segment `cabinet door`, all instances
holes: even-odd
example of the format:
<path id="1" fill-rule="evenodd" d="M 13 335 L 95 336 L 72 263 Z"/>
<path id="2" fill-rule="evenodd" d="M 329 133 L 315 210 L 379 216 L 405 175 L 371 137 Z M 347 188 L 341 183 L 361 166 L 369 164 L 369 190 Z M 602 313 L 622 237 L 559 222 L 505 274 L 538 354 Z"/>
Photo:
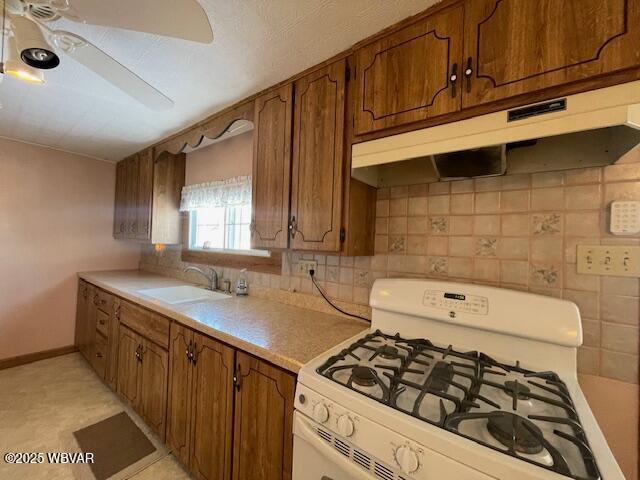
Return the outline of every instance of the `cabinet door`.
<path id="1" fill-rule="evenodd" d="M 151 234 L 151 243 L 176 244 L 181 242 L 181 216 L 179 211 L 181 198 L 181 190 L 185 183 L 185 169 L 186 155 L 182 153 L 174 155 L 164 151 L 154 162 L 153 169 L 153 192 Z"/>
<path id="2" fill-rule="evenodd" d="M 234 350 L 201 334 L 195 334 L 194 339 L 192 420 L 191 469 L 197 478 L 204 480 L 230 480 L 232 456 L 233 402 L 234 393 L 233 388 Z"/>
<path id="3" fill-rule="evenodd" d="M 140 362 L 137 354 L 143 340 L 135 333 L 121 324 L 119 332 L 118 370 L 117 389 L 118 393 L 128 401 L 132 405 L 134 409 L 138 410 L 139 406 L 140 388 L 139 375 L 140 377 Z"/>
<path id="4" fill-rule="evenodd" d="M 342 206 L 342 186 L 344 158 L 345 60 L 341 60 L 296 81 L 295 85 L 294 142 L 292 173 L 291 216 L 292 231 L 291 248 L 298 250 L 309 250 L 335 252 L 340 251 L 340 237 Z"/>
<path id="5" fill-rule="evenodd" d="M 239 388 L 235 395 L 235 411 L 233 479 L 238 480 L 250 479 L 255 480 L 264 480 L 291 479 L 293 438 L 292 427 L 295 384 L 295 377 L 289 373 L 261 361 L 242 352 L 237 352 L 236 368 L 239 381 Z"/>
<path id="6" fill-rule="evenodd" d="M 465 81 L 464 106 L 472 106 L 537 91 L 607 73 L 640 65 L 640 4 L 640 0 L 473 0 L 465 4 L 464 69 L 468 66 L 472 73 Z"/>
<path id="7" fill-rule="evenodd" d="M 116 297 L 113 303 L 113 316 L 109 325 L 107 355 L 107 368 L 105 380 L 111 389 L 117 390 L 117 378 L 118 356 L 120 316 L 120 299 Z"/>
<path id="8" fill-rule="evenodd" d="M 164 442 L 165 436 L 168 375 L 169 359 L 167 350 L 160 347 L 147 339 L 143 339 L 142 343 L 140 391 L 140 413 L 147 423 Z"/>
<path id="9" fill-rule="evenodd" d="M 138 193 L 139 169 L 139 163 L 138 156 L 136 155 L 126 160 L 126 181 L 125 185 L 126 209 L 125 233 L 124 238 L 131 239 L 136 238 L 138 227 L 137 223 L 138 219 L 137 215 Z"/>
<path id="10" fill-rule="evenodd" d="M 357 86 L 355 115 L 356 135 L 427 119 L 459 110 L 462 106 L 459 85 L 461 77 L 460 64 L 462 57 L 463 7 L 461 3 L 432 15 L 393 34 L 387 36 L 358 50 L 356 78 Z"/>
<path id="11" fill-rule="evenodd" d="M 115 196 L 114 219 L 114 238 L 120 239 L 125 237 L 126 227 L 127 218 L 126 214 L 127 210 L 126 183 L 127 166 L 126 161 L 123 160 L 118 163 L 116 167 L 116 181 Z"/>
<path id="12" fill-rule="evenodd" d="M 191 390 L 193 371 L 192 364 L 189 357 L 189 350 L 193 340 L 193 331 L 173 322 L 171 326 L 170 335 L 169 387 L 167 417 L 166 442 L 172 451 L 184 465 L 189 465 L 191 422 Z"/>
<path id="13" fill-rule="evenodd" d="M 252 248 L 287 248 L 289 235 L 288 228 L 290 184 L 293 89 L 292 83 L 264 95 L 255 100 L 254 129 L 254 147 L 252 185 L 252 217 L 251 240 Z"/>
<path id="14" fill-rule="evenodd" d="M 138 159 L 138 174 L 137 197 L 136 219 L 137 231 L 135 235 L 137 239 L 145 240 L 150 238 L 151 232 L 152 198 L 154 167 L 152 149 L 147 149 L 137 155 Z"/>

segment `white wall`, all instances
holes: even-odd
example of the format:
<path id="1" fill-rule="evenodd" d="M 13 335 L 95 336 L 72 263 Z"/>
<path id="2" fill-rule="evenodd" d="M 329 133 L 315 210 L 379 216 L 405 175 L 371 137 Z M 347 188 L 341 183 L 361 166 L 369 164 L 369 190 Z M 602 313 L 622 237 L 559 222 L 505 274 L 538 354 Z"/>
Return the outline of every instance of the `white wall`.
<path id="1" fill-rule="evenodd" d="M 8 140 L 0 139 L 0 359 L 71 345 L 74 341 L 77 271 L 126 268 L 137 268 L 140 249 L 139 245 L 115 241 L 112 237 L 113 210 L 115 183 L 115 165 L 81 156 Z"/>

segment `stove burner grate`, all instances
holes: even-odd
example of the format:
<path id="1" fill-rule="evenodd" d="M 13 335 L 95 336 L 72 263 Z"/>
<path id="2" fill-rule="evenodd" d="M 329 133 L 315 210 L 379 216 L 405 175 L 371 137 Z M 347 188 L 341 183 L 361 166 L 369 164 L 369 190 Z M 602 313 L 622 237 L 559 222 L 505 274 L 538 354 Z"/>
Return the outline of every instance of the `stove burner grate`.
<path id="1" fill-rule="evenodd" d="M 528 454 L 536 454 L 542 452 L 543 448 L 542 443 L 538 440 L 542 435 L 542 431 L 531 421 L 517 415 L 507 412 L 500 412 L 500 415 L 495 415 L 489 418 L 486 427 L 489 433 L 504 446 L 512 448 L 517 452 Z"/>
<path id="2" fill-rule="evenodd" d="M 355 366 L 352 371 L 352 379 L 355 384 L 365 387 L 371 387 L 376 385 L 377 381 L 377 376 L 375 372 L 372 368 L 363 366 Z"/>

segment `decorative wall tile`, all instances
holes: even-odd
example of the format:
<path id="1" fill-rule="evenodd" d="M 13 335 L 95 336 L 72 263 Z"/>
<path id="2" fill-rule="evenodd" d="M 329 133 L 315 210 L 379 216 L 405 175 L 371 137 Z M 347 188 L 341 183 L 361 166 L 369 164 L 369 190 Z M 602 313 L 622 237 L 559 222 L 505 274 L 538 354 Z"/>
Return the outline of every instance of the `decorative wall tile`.
<path id="1" fill-rule="evenodd" d="M 354 286 L 359 287 L 371 287 L 370 280 L 371 276 L 369 270 L 355 270 L 354 275 Z"/>
<path id="2" fill-rule="evenodd" d="M 447 275 L 448 259 L 444 257 L 429 257 L 428 273 L 435 275 Z"/>
<path id="3" fill-rule="evenodd" d="M 608 182 L 630 180 L 640 180 L 640 163 L 629 163 L 625 164 L 621 164 L 606 166 L 603 171 L 604 175 L 604 181 Z"/>
<path id="4" fill-rule="evenodd" d="M 390 217 L 388 224 L 388 231 L 390 235 L 397 234 L 407 234 L 407 216 L 402 217 Z"/>
<path id="5" fill-rule="evenodd" d="M 578 349 L 577 361 L 578 365 L 578 372 L 584 374 L 599 375 L 600 369 L 600 351 L 598 348 L 594 348 L 583 346 Z"/>
<path id="6" fill-rule="evenodd" d="M 636 297 L 640 296 L 640 278 L 603 276 L 601 279 L 601 289 L 603 294 L 614 295 L 634 296 Z"/>
<path id="7" fill-rule="evenodd" d="M 600 328 L 601 324 L 599 321 L 582 318 L 583 336 L 583 345 L 587 346 L 596 347 L 600 347 Z"/>
<path id="8" fill-rule="evenodd" d="M 428 193 L 428 184 L 418 184 L 414 185 L 410 185 L 408 188 L 408 193 L 409 197 L 426 196 Z"/>
<path id="9" fill-rule="evenodd" d="M 448 233 L 448 221 L 447 217 L 430 217 L 429 220 L 430 233 L 436 235 L 444 235 Z"/>
<path id="10" fill-rule="evenodd" d="M 607 205 L 613 201 L 628 200 L 636 200 L 640 199 L 640 181 L 633 182 L 607 183 L 604 188 L 604 201 Z"/>
<path id="11" fill-rule="evenodd" d="M 427 255 L 427 247 L 428 241 L 426 236 L 422 235 L 409 235 L 407 238 L 407 253 L 411 255 Z"/>
<path id="12" fill-rule="evenodd" d="M 427 245 L 427 251 L 428 255 L 442 256 L 446 256 L 448 253 L 448 238 L 444 236 L 440 237 L 436 236 L 431 236 L 433 237 L 429 237 Z"/>
<path id="13" fill-rule="evenodd" d="M 502 183 L 502 177 L 486 177 L 480 178 L 475 179 L 475 191 L 477 192 L 492 191 L 496 191 L 501 189 Z"/>
<path id="14" fill-rule="evenodd" d="M 474 179 L 470 179 L 466 180 L 453 181 L 449 183 L 451 183 L 451 193 L 466 193 L 474 191 Z"/>
<path id="15" fill-rule="evenodd" d="M 388 251 L 388 236 L 386 235 L 376 235 L 375 238 L 375 246 L 374 244 L 375 253 L 387 253 Z"/>
<path id="16" fill-rule="evenodd" d="M 555 265 L 531 265 L 531 283 L 537 285 L 545 287 L 560 287 L 560 270 Z"/>
<path id="17" fill-rule="evenodd" d="M 528 285 L 529 269 L 529 265 L 527 261 L 506 261 L 504 260 L 500 262 L 500 282 L 505 284 Z"/>
<path id="18" fill-rule="evenodd" d="M 531 218 L 531 230 L 533 235 L 557 235 L 561 233 L 562 227 L 562 215 L 557 213 L 552 213 L 548 214 L 533 214 Z"/>
<path id="19" fill-rule="evenodd" d="M 639 328 L 635 326 L 624 325 L 602 322 L 601 345 L 602 348 L 623 353 L 638 354 L 639 348 L 639 341 L 640 337 Z"/>
<path id="20" fill-rule="evenodd" d="M 638 383 L 638 357 L 639 356 L 605 350 L 601 350 L 601 365 L 600 374 L 607 377 L 631 383 Z"/>
<path id="21" fill-rule="evenodd" d="M 490 257 L 496 256 L 497 251 L 498 239 L 494 238 L 481 237 L 476 240 L 475 252 L 477 256 Z"/>
<path id="22" fill-rule="evenodd" d="M 391 187 L 389 192 L 389 196 L 391 199 L 398 198 L 406 198 L 408 195 L 408 186 L 397 186 L 395 187 Z"/>
<path id="23" fill-rule="evenodd" d="M 428 184 L 428 191 L 429 195 L 444 195 L 450 193 L 450 182 L 437 182 Z"/>
<path id="24" fill-rule="evenodd" d="M 389 216 L 389 200 L 385 199 L 381 199 L 383 200 L 377 200 L 376 203 L 376 216 L 379 217 L 385 217 Z"/>
<path id="25" fill-rule="evenodd" d="M 565 172 L 565 183 L 568 185 L 577 185 L 582 184 L 597 183 L 601 181 L 602 173 L 602 169 L 597 167 L 595 168 L 588 168 L 569 170 Z"/>
<path id="26" fill-rule="evenodd" d="M 377 217 L 375 221 L 375 230 L 376 234 L 387 234 L 388 232 L 388 217 Z"/>
<path id="27" fill-rule="evenodd" d="M 562 238 L 551 236 L 541 236 L 539 237 L 534 237 L 531 241 L 531 261 L 536 263 L 553 262 L 561 263 L 563 255 L 563 247 Z"/>
<path id="28" fill-rule="evenodd" d="M 594 211 L 592 212 L 569 212 L 565 214 L 565 225 L 566 231 L 571 232 L 572 235 L 588 237 L 598 236 L 601 228 L 600 221 L 600 211 Z"/>
<path id="29" fill-rule="evenodd" d="M 529 189 L 531 184 L 530 174 L 517 174 L 515 175 L 508 175 L 501 177 L 502 181 L 501 190 L 512 190 Z"/>
<path id="30" fill-rule="evenodd" d="M 636 326 L 640 324 L 639 318 L 640 312 L 640 301 L 639 297 L 615 295 L 601 295 L 601 313 L 600 318 L 605 321 L 624 324 L 632 325 Z"/>
<path id="31" fill-rule="evenodd" d="M 473 277 L 476 279 L 485 281 L 490 282 L 498 282 L 500 278 L 500 262 L 495 259 L 489 259 L 479 258 L 474 260 L 474 272 Z"/>
<path id="32" fill-rule="evenodd" d="M 406 245 L 405 239 L 406 240 L 405 236 L 389 236 L 389 253 L 404 253 Z"/>

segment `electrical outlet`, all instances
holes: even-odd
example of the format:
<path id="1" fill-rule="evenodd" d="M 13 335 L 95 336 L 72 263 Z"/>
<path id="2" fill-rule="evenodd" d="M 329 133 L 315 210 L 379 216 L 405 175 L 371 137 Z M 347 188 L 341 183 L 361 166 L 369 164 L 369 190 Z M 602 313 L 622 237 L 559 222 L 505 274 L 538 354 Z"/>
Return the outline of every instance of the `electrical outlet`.
<path id="1" fill-rule="evenodd" d="M 297 265 L 297 270 L 299 275 L 308 275 L 310 270 L 314 270 L 317 271 L 317 261 L 313 260 L 300 260 Z"/>
<path id="2" fill-rule="evenodd" d="M 640 246 L 631 246 L 603 245 L 593 246 L 579 245 L 577 248 L 577 272 L 580 274 L 591 274 L 638 277 L 640 276 Z"/>

